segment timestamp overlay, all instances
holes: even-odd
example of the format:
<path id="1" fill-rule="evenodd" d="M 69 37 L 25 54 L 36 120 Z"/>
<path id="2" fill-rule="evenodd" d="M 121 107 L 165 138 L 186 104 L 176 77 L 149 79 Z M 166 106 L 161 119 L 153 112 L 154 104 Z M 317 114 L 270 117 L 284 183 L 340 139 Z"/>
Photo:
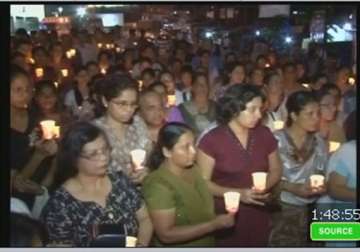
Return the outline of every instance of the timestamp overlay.
<path id="1" fill-rule="evenodd" d="M 360 209 L 356 208 L 354 204 L 342 203 L 340 204 L 332 203 L 330 204 L 318 204 L 314 206 L 311 210 L 310 214 L 311 218 L 310 232 L 310 236 L 313 241 L 360 241 Z"/>

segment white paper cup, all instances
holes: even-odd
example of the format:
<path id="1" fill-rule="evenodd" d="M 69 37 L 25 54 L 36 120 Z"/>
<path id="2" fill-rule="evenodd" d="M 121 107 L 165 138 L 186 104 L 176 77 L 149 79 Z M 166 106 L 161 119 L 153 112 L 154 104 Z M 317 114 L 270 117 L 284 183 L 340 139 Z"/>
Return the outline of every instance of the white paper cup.
<path id="1" fill-rule="evenodd" d="M 168 106 L 175 106 L 176 104 L 176 96 L 174 95 L 168 95 L 167 98 L 167 102 Z"/>
<path id="2" fill-rule="evenodd" d="M 331 141 L 329 143 L 329 150 L 330 152 L 334 152 L 340 147 L 340 143 L 339 142 Z"/>
<path id="3" fill-rule="evenodd" d="M 59 138 L 60 136 L 60 126 L 54 126 L 53 130 L 53 134 L 55 138 Z"/>
<path id="4" fill-rule="evenodd" d="M 265 172 L 254 172 L 256 173 L 252 173 L 253 184 L 256 190 L 257 190 L 261 191 L 266 189 L 266 185 L 267 173 Z"/>
<path id="5" fill-rule="evenodd" d="M 135 170 L 139 170 L 144 168 L 143 167 L 142 165 L 145 160 L 146 155 L 146 151 L 142 149 L 134 149 L 136 150 L 132 150 L 130 153 L 132 160 L 132 161 L 135 166 Z"/>
<path id="6" fill-rule="evenodd" d="M 238 211 L 240 200 L 240 196 L 241 196 L 239 192 L 230 192 L 232 191 L 224 193 L 224 197 L 225 205 L 226 210 L 231 213 L 235 213 Z"/>
<path id="7" fill-rule="evenodd" d="M 67 77 L 68 75 L 68 69 L 61 69 L 61 72 L 63 77 Z"/>
<path id="8" fill-rule="evenodd" d="M 285 125 L 284 121 L 279 120 L 275 120 L 277 121 L 274 121 L 274 129 L 276 130 L 280 130 L 284 128 L 284 123 Z"/>
<path id="9" fill-rule="evenodd" d="M 44 73 L 44 72 L 43 68 L 37 68 L 36 67 L 35 72 L 37 78 L 43 77 Z"/>
<path id="10" fill-rule="evenodd" d="M 310 184 L 312 188 L 316 188 L 321 186 L 324 185 L 325 177 L 323 175 L 315 174 L 316 175 L 311 175 L 310 178 Z"/>
<path id="11" fill-rule="evenodd" d="M 44 120 L 46 121 L 41 121 L 40 123 L 42 130 L 43 134 L 43 138 L 49 140 L 47 139 L 52 139 L 54 135 L 54 128 L 56 127 L 55 125 L 55 121 L 51 120 Z"/>
<path id="12" fill-rule="evenodd" d="M 136 247 L 137 242 L 137 238 L 132 236 L 126 236 L 126 247 Z"/>

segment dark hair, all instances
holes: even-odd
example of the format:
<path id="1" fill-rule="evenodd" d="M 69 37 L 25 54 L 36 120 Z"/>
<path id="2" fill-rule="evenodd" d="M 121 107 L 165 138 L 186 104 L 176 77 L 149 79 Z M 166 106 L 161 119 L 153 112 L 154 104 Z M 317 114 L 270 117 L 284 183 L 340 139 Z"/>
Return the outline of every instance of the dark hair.
<path id="1" fill-rule="evenodd" d="M 114 74 L 110 74 L 103 78 L 103 79 L 99 80 L 102 88 L 102 94 L 104 98 L 108 101 L 110 101 L 115 98 L 119 96 L 124 90 L 131 89 L 137 92 L 138 92 L 138 86 L 137 82 L 128 75 L 126 74 L 120 74 L 116 73 Z"/>
<path id="2" fill-rule="evenodd" d="M 207 80 L 208 85 L 209 87 L 208 76 L 206 74 L 202 73 L 196 73 L 193 78 L 193 84 L 195 84 L 198 78 L 203 77 Z"/>
<path id="3" fill-rule="evenodd" d="M 295 64 L 290 62 L 291 63 L 287 63 L 283 65 L 282 70 L 284 72 L 285 72 L 287 68 L 291 67 L 295 69 L 296 68 Z"/>
<path id="4" fill-rule="evenodd" d="M 335 90 L 337 91 L 339 95 L 341 95 L 341 91 L 338 86 L 332 83 L 328 83 L 324 84 L 321 88 L 324 92 L 329 92 L 331 90 Z"/>
<path id="5" fill-rule="evenodd" d="M 46 47 L 41 46 L 37 46 L 33 48 L 32 51 L 32 55 L 36 55 L 35 54 L 42 51 L 44 54 L 48 56 L 48 53 L 46 49 L 44 48 Z"/>
<path id="6" fill-rule="evenodd" d="M 278 76 L 280 77 L 280 74 L 275 71 L 272 71 L 267 74 L 266 75 L 264 79 L 264 83 L 267 87 L 269 85 L 270 81 L 273 77 Z"/>
<path id="7" fill-rule="evenodd" d="M 75 75 L 77 75 L 82 71 L 83 71 L 87 72 L 87 68 L 86 67 L 81 65 L 82 66 L 77 66 L 74 70 Z"/>
<path id="8" fill-rule="evenodd" d="M 156 74 L 155 76 L 155 71 L 151 68 L 147 68 L 143 70 L 141 74 L 141 76 L 143 79 L 145 75 L 149 75 L 153 78 L 155 78 Z"/>
<path id="9" fill-rule="evenodd" d="M 156 81 L 152 83 L 152 85 L 151 83 L 147 89 L 154 91 L 157 86 L 161 86 L 162 87 L 166 90 L 166 87 L 164 83 L 160 81 Z"/>
<path id="10" fill-rule="evenodd" d="M 255 98 L 260 97 L 264 102 L 265 97 L 260 88 L 256 86 L 248 84 L 241 85 L 234 85 L 230 87 L 226 90 L 224 95 L 218 100 L 216 107 L 216 118 L 219 124 L 227 124 L 236 116 L 242 111 L 246 110 L 246 104 Z"/>
<path id="11" fill-rule="evenodd" d="M 299 91 L 292 93 L 288 98 L 286 102 L 286 108 L 288 112 L 288 116 L 286 124 L 288 128 L 292 125 L 293 121 L 291 117 L 291 113 L 294 113 L 298 115 L 304 108 L 307 105 L 311 103 L 318 103 L 318 101 L 315 93 L 311 91 Z"/>
<path id="12" fill-rule="evenodd" d="M 319 102 L 323 99 L 323 97 L 327 95 L 331 95 L 330 89 L 327 87 L 322 86 L 320 89 L 315 92 L 316 95 Z"/>
<path id="13" fill-rule="evenodd" d="M 22 75 L 22 76 L 26 77 L 29 81 L 30 83 L 31 81 L 29 74 L 23 69 L 19 66 L 12 64 L 10 68 L 10 83 L 11 83 L 17 78 Z"/>
<path id="14" fill-rule="evenodd" d="M 357 125 L 356 114 L 356 110 L 355 110 L 351 112 L 345 120 L 343 126 L 345 133 L 345 134 L 347 141 L 356 140 L 357 128 L 356 123 Z"/>
<path id="15" fill-rule="evenodd" d="M 31 39 L 18 39 L 17 41 L 16 39 L 15 47 L 17 51 L 21 45 L 28 45 L 32 46 L 32 44 L 30 40 Z"/>
<path id="16" fill-rule="evenodd" d="M 32 243 L 35 236 L 38 236 L 43 243 L 43 244 L 47 243 L 48 239 L 48 235 L 46 230 L 42 223 L 30 217 L 23 214 L 15 213 L 10 213 L 10 226 L 11 224 L 10 233 L 10 247 L 30 247 L 33 245 Z"/>
<path id="17" fill-rule="evenodd" d="M 80 155 L 84 146 L 85 145 L 95 140 L 100 136 L 104 136 L 105 139 L 107 139 L 104 134 L 99 128 L 88 122 L 77 122 L 68 128 L 60 142 L 58 151 L 57 156 L 57 170 L 55 176 L 55 182 L 54 180 L 55 187 L 59 187 L 67 180 L 77 175 L 78 171 L 77 163 Z"/>
<path id="18" fill-rule="evenodd" d="M 188 73 L 191 75 L 193 75 L 193 71 L 192 66 L 188 65 L 183 65 L 185 66 L 182 66 L 181 70 L 181 74 Z"/>
<path id="19" fill-rule="evenodd" d="M 166 124 L 160 129 L 158 137 L 157 142 L 148 160 L 147 165 L 150 169 L 154 170 L 158 168 L 162 163 L 165 159 L 163 152 L 163 148 L 170 150 L 172 149 L 182 135 L 187 132 L 194 132 L 188 125 L 182 123 L 176 122 L 172 122 Z"/>
<path id="20" fill-rule="evenodd" d="M 228 83 L 230 80 L 229 74 L 230 76 L 231 74 L 236 68 L 237 67 L 239 66 L 243 68 L 245 76 L 246 76 L 246 69 L 245 65 L 237 61 L 230 63 L 228 63 L 225 67 L 226 76 L 225 76 L 227 80 L 224 80 Z"/>
<path id="21" fill-rule="evenodd" d="M 93 65 L 98 66 L 98 64 L 94 61 L 89 61 L 86 65 L 86 69 L 87 69 L 91 66 Z"/>
<path id="22" fill-rule="evenodd" d="M 97 60 L 100 61 L 100 58 L 104 55 L 106 55 L 109 60 L 111 60 L 111 54 L 107 51 L 104 50 L 100 51 L 98 55 Z"/>

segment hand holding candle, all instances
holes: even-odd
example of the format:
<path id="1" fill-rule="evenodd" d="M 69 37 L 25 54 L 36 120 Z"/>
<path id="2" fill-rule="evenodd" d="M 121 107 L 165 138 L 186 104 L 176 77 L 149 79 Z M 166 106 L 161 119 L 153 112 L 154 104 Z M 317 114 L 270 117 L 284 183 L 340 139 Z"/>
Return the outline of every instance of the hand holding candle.
<path id="1" fill-rule="evenodd" d="M 60 127 L 55 125 L 55 121 L 51 120 L 47 120 L 40 122 L 40 123 L 42 130 L 43 134 L 43 138 L 46 140 L 49 140 L 54 138 L 58 138 L 60 135 Z"/>
<path id="2" fill-rule="evenodd" d="M 239 192 L 227 192 L 225 193 L 224 194 L 225 207 L 226 209 L 229 213 L 235 213 L 238 211 L 240 200 L 240 196 L 241 196 Z"/>
<path id="3" fill-rule="evenodd" d="M 254 187 L 256 191 L 264 191 L 266 188 L 267 173 L 265 172 L 254 172 L 256 173 L 252 173 L 253 183 Z"/>
<path id="4" fill-rule="evenodd" d="M 61 72 L 63 77 L 67 77 L 68 75 L 68 69 L 61 69 Z"/>
<path id="5" fill-rule="evenodd" d="M 317 174 L 315 174 L 310 176 L 310 184 L 311 188 L 315 189 L 320 187 L 324 185 L 325 177 L 323 175 Z"/>
<path id="6" fill-rule="evenodd" d="M 141 149 L 135 149 L 130 152 L 133 164 L 134 164 L 135 168 L 135 170 L 139 170 L 144 168 L 143 163 L 145 160 L 146 155 L 146 151 Z"/>

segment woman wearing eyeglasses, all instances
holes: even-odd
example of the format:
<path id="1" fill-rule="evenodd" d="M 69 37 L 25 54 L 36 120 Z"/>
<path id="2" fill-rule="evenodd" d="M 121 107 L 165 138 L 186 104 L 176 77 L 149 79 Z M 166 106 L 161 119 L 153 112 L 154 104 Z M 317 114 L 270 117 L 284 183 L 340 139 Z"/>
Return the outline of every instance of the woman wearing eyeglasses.
<path id="1" fill-rule="evenodd" d="M 138 245 L 145 246 L 149 244 L 153 230 L 147 209 L 141 197 L 134 184 L 130 182 L 123 172 L 108 173 L 110 158 L 110 147 L 103 132 L 95 126 L 86 122 L 79 122 L 66 132 L 61 142 L 58 154 L 58 169 L 56 177 L 58 188 L 50 198 L 42 213 L 42 218 L 49 233 L 50 244 L 59 244 L 71 246 L 89 246 L 94 238 L 93 227 L 105 224 L 111 224 L 120 229 L 120 224 L 127 231 L 127 235 L 137 237 Z"/>
<path id="2" fill-rule="evenodd" d="M 138 105 L 138 95 L 137 82 L 126 75 L 115 74 L 106 77 L 100 82 L 102 93 L 102 101 L 104 108 L 104 115 L 94 121 L 94 124 L 102 129 L 105 133 L 112 149 L 111 156 L 112 159 L 110 167 L 110 171 L 117 171 L 122 170 L 130 177 L 133 182 L 137 183 L 141 183 L 144 178 L 147 174 L 147 169 L 143 169 L 137 170 L 133 169 L 130 152 L 136 149 L 142 149 L 149 153 L 151 148 L 151 141 L 149 137 L 145 123 L 138 115 L 135 115 Z"/>

